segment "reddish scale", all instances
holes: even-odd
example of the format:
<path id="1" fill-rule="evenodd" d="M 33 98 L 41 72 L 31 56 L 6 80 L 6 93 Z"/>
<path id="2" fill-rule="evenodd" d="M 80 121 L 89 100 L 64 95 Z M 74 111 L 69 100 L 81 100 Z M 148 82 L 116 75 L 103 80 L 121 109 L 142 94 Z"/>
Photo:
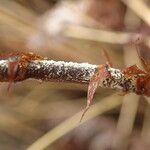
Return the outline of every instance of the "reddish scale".
<path id="1" fill-rule="evenodd" d="M 9 80 L 8 91 L 10 91 L 13 83 L 18 80 L 22 80 L 26 77 L 24 77 L 26 71 L 26 67 L 30 61 L 39 60 L 43 59 L 44 58 L 38 55 L 36 55 L 32 53 L 10 53 L 12 54 L 4 55 L 0 56 L 0 58 L 10 61 L 8 63 L 8 76 Z M 18 70 L 21 70 L 21 73 L 18 73 Z"/>
<path id="2" fill-rule="evenodd" d="M 142 63 L 144 70 L 145 68 L 146 73 L 145 71 L 145 76 L 142 76 L 137 79 L 137 89 L 139 92 L 139 94 L 144 94 L 142 95 L 150 96 L 150 61 L 146 61 L 145 59 L 141 57 L 140 52 L 138 48 L 139 47 L 136 47 L 137 53 L 141 62 L 141 65 Z"/>
<path id="3" fill-rule="evenodd" d="M 148 96 L 150 96 L 150 75 L 146 76 L 142 76 L 138 78 L 136 82 L 137 88 L 137 94 Z"/>
<path id="4" fill-rule="evenodd" d="M 146 72 L 140 69 L 135 65 L 132 66 L 127 68 L 123 70 L 123 72 L 126 78 L 128 78 L 132 79 L 133 83 L 134 83 L 136 88 L 135 91 L 137 94 L 141 95 L 150 96 L 150 76 L 149 72 Z"/>
<path id="5" fill-rule="evenodd" d="M 21 80 L 25 78 L 26 68 L 29 62 L 36 60 L 40 60 L 44 59 L 44 58 L 38 55 L 31 53 L 21 53 L 20 56 L 20 58 L 18 62 L 20 70 L 22 70 L 19 72 L 21 72 L 16 79 L 19 80 Z"/>

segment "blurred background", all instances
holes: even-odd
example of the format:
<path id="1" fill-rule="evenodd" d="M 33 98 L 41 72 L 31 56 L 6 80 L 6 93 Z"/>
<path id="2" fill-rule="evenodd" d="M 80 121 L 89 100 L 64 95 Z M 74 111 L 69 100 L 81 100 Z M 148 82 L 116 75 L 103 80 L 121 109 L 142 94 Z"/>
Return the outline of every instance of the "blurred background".
<path id="1" fill-rule="evenodd" d="M 79 125 L 80 115 L 78 117 L 74 116 L 86 106 L 86 100 L 87 86 L 68 83 L 57 83 L 43 82 L 41 85 L 38 81 L 32 80 L 28 80 L 15 84 L 13 92 L 11 96 L 7 93 L 7 83 L 0 83 L 0 150 L 39 150 L 43 149 L 50 150 L 140 150 L 150 150 L 150 103 L 149 98 L 130 94 L 124 95 L 118 91 L 107 89 L 98 89 L 95 95 L 93 105 L 83 120 L 89 119 L 84 123 Z M 140 67 L 142 67 L 135 49 L 137 43 L 142 57 L 146 60 L 150 59 L 150 0 L 0 0 L 0 54 L 16 51 L 21 52 L 33 52 L 54 60 L 58 60 L 78 62 L 86 62 L 94 64 L 102 64 L 107 61 L 101 54 L 101 49 L 106 49 L 115 67 L 121 69 L 136 64 Z M 72 116 L 74 117 L 65 124 L 64 121 Z"/>

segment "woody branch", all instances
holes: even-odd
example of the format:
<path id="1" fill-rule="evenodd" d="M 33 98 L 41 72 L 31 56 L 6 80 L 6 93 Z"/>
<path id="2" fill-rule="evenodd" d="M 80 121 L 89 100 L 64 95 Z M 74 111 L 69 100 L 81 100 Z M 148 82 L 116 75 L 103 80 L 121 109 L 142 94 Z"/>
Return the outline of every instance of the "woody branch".
<path id="1" fill-rule="evenodd" d="M 96 65 L 85 63 L 66 62 L 62 61 L 56 61 L 45 59 L 41 60 L 33 60 L 29 62 L 25 66 L 19 65 L 15 73 L 15 77 L 13 81 L 16 82 L 22 81 L 31 78 L 44 81 L 61 82 L 69 82 L 74 83 L 87 84 L 89 83 L 91 78 L 95 73 L 98 67 L 98 65 Z M 99 86 L 103 88 L 109 88 L 121 90 L 128 92 L 136 92 L 136 86 L 134 82 L 130 78 L 126 78 L 122 71 L 118 69 L 112 68 L 111 68 L 107 66 L 106 68 L 108 72 L 109 72 L 111 77 L 107 77 L 103 79 L 103 80 Z M 9 82 L 10 80 L 9 73 L 9 65 L 10 61 L 6 59 L 5 60 L 1 59 L 0 62 L 0 82 Z"/>

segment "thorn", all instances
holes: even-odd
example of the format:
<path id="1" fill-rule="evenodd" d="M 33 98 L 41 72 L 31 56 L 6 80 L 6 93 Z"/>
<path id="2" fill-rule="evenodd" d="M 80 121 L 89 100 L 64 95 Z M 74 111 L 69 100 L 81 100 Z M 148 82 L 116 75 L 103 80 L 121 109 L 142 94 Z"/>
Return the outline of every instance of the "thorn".
<path id="1" fill-rule="evenodd" d="M 136 43 L 135 47 L 139 58 L 144 69 L 148 72 L 149 72 L 148 65 L 147 63 L 141 55 L 140 52 L 138 45 Z"/>
<path id="2" fill-rule="evenodd" d="M 110 66 L 108 67 L 113 67 L 113 64 L 111 60 L 107 51 L 103 48 L 102 50 L 102 54 L 105 58 L 107 62 L 107 64 Z"/>
<path id="3" fill-rule="evenodd" d="M 103 66 L 99 66 L 97 70 L 93 76 L 91 77 L 88 87 L 87 99 L 87 103 L 86 107 L 83 111 L 83 113 L 81 117 L 80 122 L 81 122 L 85 114 L 88 110 L 89 109 L 91 104 L 93 100 L 94 95 L 97 89 L 101 82 L 103 82 L 104 79 L 108 77 L 106 76 L 111 74 L 105 72 L 106 66 L 107 65 L 101 65 Z"/>
<path id="4" fill-rule="evenodd" d="M 88 110 L 90 107 L 90 105 L 87 105 L 86 108 L 83 109 L 83 112 L 79 122 L 80 124 L 85 114 Z"/>
<path id="5" fill-rule="evenodd" d="M 82 115 L 80 119 L 80 123 L 81 122 L 85 114 L 88 110 L 90 107 L 91 102 L 92 104 L 93 98 L 93 97 L 97 88 L 97 84 L 98 80 L 97 82 L 93 84 L 93 81 L 91 80 L 88 87 L 87 101 L 87 104 L 85 108 L 84 110 L 83 108 L 83 112 Z M 94 85 L 94 86 L 93 87 L 93 85 Z"/>

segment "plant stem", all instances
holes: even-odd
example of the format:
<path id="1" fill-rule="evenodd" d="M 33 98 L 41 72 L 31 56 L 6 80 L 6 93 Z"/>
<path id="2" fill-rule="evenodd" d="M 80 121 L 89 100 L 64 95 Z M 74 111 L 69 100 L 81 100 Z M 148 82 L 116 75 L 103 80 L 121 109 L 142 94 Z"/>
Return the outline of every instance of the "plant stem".
<path id="1" fill-rule="evenodd" d="M 38 59 L 34 60 L 31 59 L 27 61 L 27 59 L 24 63 L 20 62 L 22 61 L 18 62 L 18 66 L 15 71 L 15 72 L 11 73 L 14 75 L 15 73 L 15 79 L 14 77 L 13 82 L 17 82 L 25 80 L 30 78 L 44 81 L 61 82 L 79 83 L 82 84 L 89 84 L 91 78 L 98 70 L 98 65 L 94 65 L 86 63 L 65 62 L 63 61 L 55 61 L 43 58 L 42 59 Z M 125 92 L 134 92 L 137 94 L 144 94 L 139 92 L 141 91 L 137 91 L 137 86 L 135 81 L 140 75 L 135 76 L 131 77 L 130 78 L 125 75 L 124 72 L 118 69 L 113 68 L 109 67 L 106 67 L 106 71 L 110 73 L 110 77 L 104 77 L 101 82 L 100 87 L 105 88 L 109 88 L 121 90 Z M 11 71 L 12 69 L 13 71 L 12 67 L 11 69 L 9 67 L 10 59 L 1 59 L 0 62 L 0 82 L 10 82 L 9 68 Z M 11 61 L 13 60 L 11 57 Z"/>

